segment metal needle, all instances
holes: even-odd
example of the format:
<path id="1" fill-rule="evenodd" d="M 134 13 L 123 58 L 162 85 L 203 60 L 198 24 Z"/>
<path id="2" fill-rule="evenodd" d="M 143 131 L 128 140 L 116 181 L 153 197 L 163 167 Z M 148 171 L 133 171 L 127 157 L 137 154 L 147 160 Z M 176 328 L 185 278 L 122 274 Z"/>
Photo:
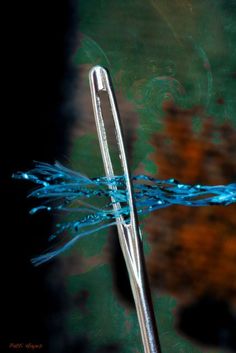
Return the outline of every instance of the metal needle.
<path id="1" fill-rule="evenodd" d="M 106 92 L 108 98 L 113 120 L 118 149 L 124 176 L 125 175 L 127 200 L 130 212 L 128 221 L 119 213 L 116 218 L 117 225 L 120 244 L 126 264 L 133 294 L 138 317 L 144 350 L 145 353 L 161 353 L 161 351 L 149 286 L 146 272 L 141 233 L 138 224 L 138 219 L 134 201 L 132 184 L 124 144 L 122 129 L 117 106 L 113 92 L 110 78 L 107 71 L 102 66 L 95 66 L 90 70 L 89 77 L 93 108 L 103 162 L 106 176 L 110 178 L 115 176 L 109 149 L 103 113 L 102 104 L 101 93 Z M 121 204 L 112 198 L 113 206 L 115 212 L 121 210 Z M 115 191 L 119 188 L 115 183 L 111 183 L 110 188 Z"/>

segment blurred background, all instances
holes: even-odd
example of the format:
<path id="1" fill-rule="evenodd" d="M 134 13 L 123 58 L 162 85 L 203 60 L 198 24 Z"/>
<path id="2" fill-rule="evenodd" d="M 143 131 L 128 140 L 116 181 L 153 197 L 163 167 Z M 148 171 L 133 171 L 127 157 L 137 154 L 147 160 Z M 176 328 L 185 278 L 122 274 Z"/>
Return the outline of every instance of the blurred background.
<path id="1" fill-rule="evenodd" d="M 107 67 L 113 80 L 122 121 L 131 169 L 134 174 L 144 173 L 162 179 L 173 177 L 185 183 L 222 184 L 233 182 L 236 177 L 236 118 L 235 90 L 236 86 L 236 5 L 234 1 L 158 0 L 128 0 L 124 1 L 92 0 L 13 3 L 6 5 L 9 28 L 6 32 L 7 74 L 5 88 L 7 95 L 5 112 L 2 119 L 1 142 L 2 257 L 1 316 L 3 329 L 0 335 L 1 352 L 30 351 L 28 344 L 32 343 L 38 352 L 116 352 L 133 353 L 142 352 L 142 345 L 128 280 L 115 229 L 98 232 L 79 241 L 74 248 L 51 262 L 34 269 L 29 259 L 48 247 L 47 239 L 57 219 L 49 214 L 28 215 L 29 210 L 36 202 L 25 197 L 36 186 L 10 179 L 14 171 L 31 169 L 33 160 L 52 163 L 56 160 L 91 177 L 104 174 L 95 128 L 88 82 L 88 70 L 97 64 Z M 145 250 L 155 309 L 163 352 L 174 353 L 222 353 L 236 350 L 236 269 L 235 205 L 224 207 L 214 206 L 195 209 L 177 206 L 157 211 L 140 221 L 144 236 Z"/>

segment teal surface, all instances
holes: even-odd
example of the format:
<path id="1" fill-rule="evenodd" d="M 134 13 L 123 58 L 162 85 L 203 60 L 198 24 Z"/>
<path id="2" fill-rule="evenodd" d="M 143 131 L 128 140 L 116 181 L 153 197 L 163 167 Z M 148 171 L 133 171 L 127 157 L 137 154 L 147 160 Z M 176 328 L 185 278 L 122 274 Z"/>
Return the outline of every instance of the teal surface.
<path id="1" fill-rule="evenodd" d="M 125 102 L 131 105 L 138 122 L 134 124 L 135 138 L 132 148 L 131 166 L 133 171 L 141 168 L 147 173 L 154 174 L 158 169 L 148 157 L 153 151 L 150 140 L 153 133 L 161 128 L 163 100 L 173 98 L 176 104 L 183 107 L 202 106 L 208 115 L 214 116 L 218 122 L 229 121 L 234 125 L 236 121 L 235 79 L 236 75 L 235 63 L 236 59 L 236 13 L 234 3 L 229 1 L 191 0 L 128 0 L 124 1 L 92 0 L 80 1 L 79 11 L 81 39 L 73 60 L 85 74 L 80 76 L 81 84 L 85 86 L 88 95 L 87 71 L 90 67 L 99 64 L 108 68 L 114 81 L 115 89 Z M 103 344 L 118 342 L 121 346 L 121 351 L 125 353 L 142 352 L 142 346 L 135 312 L 127 308 L 117 295 L 113 286 L 113 276 L 108 256 L 104 255 L 99 261 L 77 275 L 71 275 L 68 279 L 68 291 L 72 297 L 84 290 L 89 292 L 84 311 L 72 307 L 68 322 L 69 331 L 74 335 L 86 335 L 92 342 L 94 351 Z M 200 353 L 217 351 L 201 347 L 180 336 L 174 328 L 174 310 L 177 304 L 176 299 L 167 295 L 153 294 L 163 353 Z M 83 130 L 82 137 L 75 138 L 72 150 L 71 167 L 92 177 L 104 174 L 95 131 L 89 130 Z M 104 233 L 98 233 L 80 241 L 72 253 L 87 259 L 103 252 L 109 236 L 109 230 Z M 197 129 L 200 123 L 196 115 L 194 123 Z M 123 119 L 128 113 L 125 109 L 120 112 Z M 91 104 L 88 96 L 86 103 Z M 225 104 L 218 104 L 221 99 Z"/>

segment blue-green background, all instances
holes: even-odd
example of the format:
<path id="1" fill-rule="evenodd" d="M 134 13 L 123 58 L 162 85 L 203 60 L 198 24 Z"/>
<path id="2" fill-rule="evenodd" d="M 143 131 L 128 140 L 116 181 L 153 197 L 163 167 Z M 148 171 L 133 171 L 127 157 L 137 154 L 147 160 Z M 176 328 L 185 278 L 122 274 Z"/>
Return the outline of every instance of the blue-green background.
<path id="1" fill-rule="evenodd" d="M 149 174 L 157 173 L 157 169 L 149 157 L 153 149 L 150 143 L 152 133 L 161 128 L 162 114 L 162 104 L 165 99 L 171 98 L 182 107 L 202 106 L 218 122 L 229 121 L 235 125 L 236 100 L 235 102 L 236 48 L 235 42 L 236 34 L 236 7 L 234 1 L 190 0 L 121 0 L 117 1 L 101 0 L 80 1 L 78 9 L 80 20 L 80 41 L 72 59 L 79 70 L 79 94 L 86 97 L 81 111 L 91 115 L 81 118 L 93 122 L 91 111 L 85 106 L 91 104 L 89 94 L 87 73 L 91 66 L 99 64 L 108 68 L 113 79 L 115 89 L 122 101 L 128 102 L 137 120 L 134 128 L 136 137 L 132 146 L 131 168 L 133 172 L 142 167 Z M 123 353 L 142 352 L 142 346 L 135 312 L 124 304 L 115 291 L 113 283 L 113 273 L 109 261 L 106 257 L 82 273 L 68 275 L 67 288 L 71 298 L 85 290 L 89 292 L 84 311 L 72 306 L 68 318 L 68 329 L 72 335 L 86 335 L 92 343 L 94 351 L 101 345 L 118 342 Z M 154 304 L 163 352 L 170 353 L 208 353 L 218 351 L 196 345 L 176 332 L 174 325 L 175 316 L 173 312 L 177 304 L 176 298 L 153 291 Z M 71 152 L 71 167 L 90 176 L 100 175 L 103 171 L 96 134 L 93 128 L 87 130 L 78 125 L 79 135 L 73 138 Z M 101 253 L 109 237 L 114 235 L 105 230 L 80 241 L 71 253 L 85 258 L 89 258 Z M 122 121 L 129 112 L 120 108 Z M 197 130 L 200 122 L 196 116 L 194 123 Z M 70 261 L 71 254 L 67 254 L 64 261 Z M 220 99 L 225 100 L 223 105 L 216 103 Z"/>

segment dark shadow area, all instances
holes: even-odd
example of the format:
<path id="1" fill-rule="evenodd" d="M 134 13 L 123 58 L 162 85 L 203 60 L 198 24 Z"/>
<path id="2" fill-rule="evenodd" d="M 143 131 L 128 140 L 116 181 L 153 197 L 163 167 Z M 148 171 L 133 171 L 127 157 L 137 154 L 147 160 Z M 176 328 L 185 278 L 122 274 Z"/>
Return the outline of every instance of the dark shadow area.
<path id="1" fill-rule="evenodd" d="M 210 296 L 208 297 L 204 297 L 190 306 L 184 307 L 179 311 L 178 329 L 189 337 L 203 344 L 217 347 L 223 349 L 231 349 L 236 352 L 236 318 L 226 301 L 218 300 Z"/>
<path id="2" fill-rule="evenodd" d="M 134 301 L 132 293 L 127 270 L 125 262 L 122 251 L 120 246 L 119 241 L 117 230 L 113 229 L 115 234 L 112 234 L 111 239 L 111 249 L 112 253 L 111 255 L 112 261 L 111 266 L 112 264 L 114 286 L 115 292 L 120 300 L 129 306 L 133 307 L 133 310 L 135 310 Z"/>
<path id="3" fill-rule="evenodd" d="M 26 198 L 27 193 L 36 185 L 17 181 L 10 178 L 14 171 L 31 169 L 33 160 L 48 162 L 67 159 L 69 133 L 75 119 L 75 112 L 71 102 L 75 84 L 76 71 L 71 62 L 71 57 L 76 44 L 76 27 L 78 27 L 78 16 L 74 1 L 11 1 L 5 4 L 4 13 L 7 19 L 5 35 L 6 46 L 4 53 L 6 57 L 4 90 L 7 94 L 4 113 L 1 118 L 1 181 L 1 264 L 1 352 L 16 351 L 22 352 L 31 350 L 25 344 L 41 345 L 34 350 L 42 352 L 68 352 L 69 344 L 66 335 L 64 319 L 68 306 L 63 280 L 57 260 L 35 269 L 30 262 L 30 258 L 49 246 L 47 240 L 52 228 L 52 216 L 44 213 L 32 217 L 27 212 L 36 203 Z M 83 347 L 81 342 L 76 348 Z"/>

